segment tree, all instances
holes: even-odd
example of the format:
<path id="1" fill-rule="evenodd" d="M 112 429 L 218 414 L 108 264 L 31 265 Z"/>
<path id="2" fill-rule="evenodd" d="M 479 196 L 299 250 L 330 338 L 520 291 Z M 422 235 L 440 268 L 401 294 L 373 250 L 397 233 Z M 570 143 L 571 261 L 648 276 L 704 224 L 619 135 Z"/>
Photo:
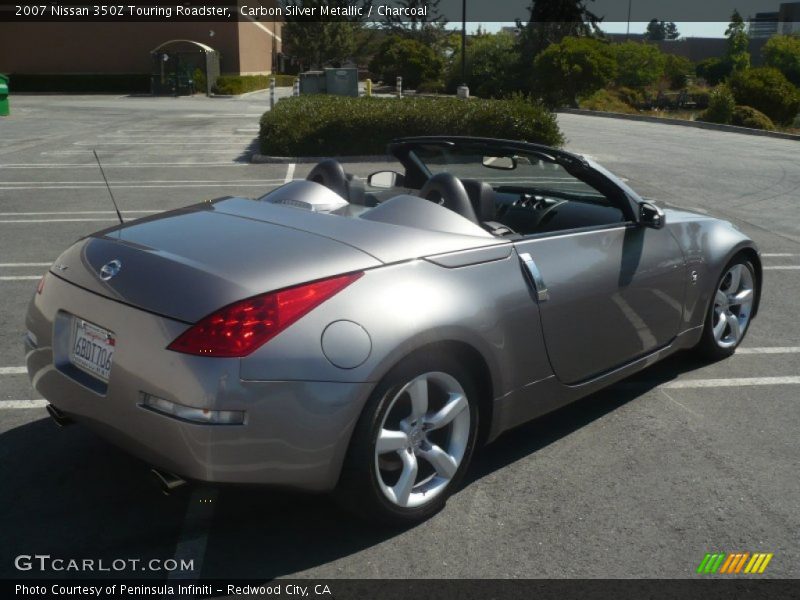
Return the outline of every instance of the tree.
<path id="1" fill-rule="evenodd" d="M 666 59 L 664 54 L 654 45 L 629 41 L 615 46 L 615 50 L 617 66 L 617 84 L 624 86 L 641 89 L 658 81 L 664 73 Z"/>
<path id="2" fill-rule="evenodd" d="M 727 51 L 726 58 L 731 67 L 733 73 L 749 68 L 750 64 L 749 43 L 749 38 L 746 32 L 746 26 L 738 10 L 734 10 L 728 27 L 725 33 L 727 40 Z"/>
<path id="3" fill-rule="evenodd" d="M 600 32 L 599 25 L 603 19 L 589 10 L 586 5 L 588 1 L 594 2 L 594 0 L 533 0 L 530 10 L 530 17 L 527 25 L 523 25 L 521 21 L 517 20 L 517 26 L 521 31 L 519 38 L 520 53 L 523 64 L 528 63 L 551 44 L 558 43 L 568 36 L 573 37 L 589 36 Z"/>
<path id="4" fill-rule="evenodd" d="M 473 94 L 484 98 L 493 97 L 498 98 L 507 96 L 519 87 L 514 77 L 514 71 L 518 58 L 515 37 L 507 33 L 502 32 L 495 34 L 473 35 L 468 41 L 466 59 L 466 83 Z M 462 83 L 460 47 L 453 57 L 447 86 L 452 90 Z"/>
<path id="5" fill-rule="evenodd" d="M 677 90 L 685 88 L 688 84 L 689 78 L 694 72 L 694 64 L 687 58 L 679 55 L 667 54 L 665 58 L 664 75 L 668 81 L 671 89 Z"/>
<path id="6" fill-rule="evenodd" d="M 648 24 L 647 27 L 645 37 L 648 41 L 661 41 L 666 39 L 666 30 L 664 21 L 660 21 L 654 17 Z"/>
<path id="7" fill-rule="evenodd" d="M 669 22 L 665 24 L 665 29 L 666 39 L 671 40 L 675 40 L 680 37 L 680 33 L 677 26 L 675 22 Z"/>
<path id="8" fill-rule="evenodd" d="M 729 77 L 731 73 L 731 66 L 727 61 L 719 58 L 710 58 L 699 62 L 696 66 L 696 75 L 704 80 L 710 85 L 714 86 L 719 84 Z"/>
<path id="9" fill-rule="evenodd" d="M 796 86 L 800 86 L 800 37 L 795 36 L 777 35 L 769 39 L 762 49 L 765 65 L 777 68 Z"/>
<path id="10" fill-rule="evenodd" d="M 441 80 L 443 72 L 444 64 L 442 57 L 431 47 L 416 40 L 398 35 L 392 35 L 385 39 L 369 66 L 370 71 L 376 74 L 386 83 L 394 83 L 396 76 L 403 76 L 403 87 L 409 89 L 415 89 L 420 83 Z"/>
<path id="11" fill-rule="evenodd" d="M 337 65 L 349 58 L 356 52 L 359 35 L 363 28 L 363 24 L 358 17 L 347 19 L 340 17 L 330 17 L 324 18 L 317 16 L 312 18 L 300 17 L 286 17 L 283 29 L 285 52 L 300 61 L 305 69 L 313 67 L 322 67 L 329 64 Z M 318 16 L 322 6 L 345 9 L 354 3 L 344 0 L 279 0 L 282 8 L 294 7 L 315 8 Z M 365 0 L 360 3 L 366 8 L 371 4 L 371 0 Z"/>
<path id="12" fill-rule="evenodd" d="M 800 91 L 775 67 L 751 68 L 737 73 L 730 78 L 729 85 L 738 105 L 750 106 L 762 112 L 776 123 L 789 125 L 795 119 L 800 109 Z"/>
<path id="13" fill-rule="evenodd" d="M 566 37 L 560 43 L 552 44 L 537 56 L 534 63 L 534 72 L 535 78 L 534 87 L 549 103 L 557 105 L 565 103 L 577 108 L 579 98 L 587 96 L 608 85 L 616 76 L 617 66 L 614 54 L 609 44 L 595 39 L 582 37 Z"/>

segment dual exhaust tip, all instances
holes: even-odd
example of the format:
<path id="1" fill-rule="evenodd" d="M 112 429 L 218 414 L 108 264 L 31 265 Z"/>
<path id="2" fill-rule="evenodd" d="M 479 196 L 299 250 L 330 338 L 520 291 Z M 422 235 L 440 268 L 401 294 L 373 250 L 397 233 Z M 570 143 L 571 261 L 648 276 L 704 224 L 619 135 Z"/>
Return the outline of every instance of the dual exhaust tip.
<path id="1" fill-rule="evenodd" d="M 160 490 L 166 495 L 170 495 L 177 490 L 187 485 L 187 481 L 172 473 L 155 468 L 151 468 L 151 472 Z M 51 404 L 47 404 L 46 410 L 56 424 L 62 428 L 75 423 L 67 415 Z"/>

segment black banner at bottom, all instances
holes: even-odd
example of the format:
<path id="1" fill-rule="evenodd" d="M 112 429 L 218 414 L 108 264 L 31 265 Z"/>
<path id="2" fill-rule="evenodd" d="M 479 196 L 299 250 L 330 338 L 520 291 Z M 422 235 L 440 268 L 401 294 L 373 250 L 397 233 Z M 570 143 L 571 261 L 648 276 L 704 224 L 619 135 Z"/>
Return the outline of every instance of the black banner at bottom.
<path id="1" fill-rule="evenodd" d="M 334 579 L 326 580 L 202 580 L 198 581 L 184 580 L 4 580 L 2 598 L 174 598 L 271 598 L 285 600 L 308 598 L 320 600 L 492 600 L 518 599 L 555 600 L 572 599 L 659 600 L 691 598 L 716 599 L 780 600 L 799 597 L 797 580 L 755 579 L 714 579 L 700 580 L 437 580 Z"/>

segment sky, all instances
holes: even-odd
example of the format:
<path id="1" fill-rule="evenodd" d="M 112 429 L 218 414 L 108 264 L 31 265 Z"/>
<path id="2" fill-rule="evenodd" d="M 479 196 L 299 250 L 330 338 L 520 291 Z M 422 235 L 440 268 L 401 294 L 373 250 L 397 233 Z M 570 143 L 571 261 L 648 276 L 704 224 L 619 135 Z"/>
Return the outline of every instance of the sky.
<path id="1" fill-rule="evenodd" d="M 676 24 L 682 37 L 724 37 L 724 33 L 728 25 L 728 22 L 678 22 Z M 608 33 L 625 33 L 628 25 L 626 22 L 602 22 L 601 29 Z M 494 32 L 499 31 L 504 25 L 513 26 L 515 23 L 472 23 L 467 25 L 475 29 L 480 25 L 484 31 Z M 630 33 L 645 33 L 648 22 L 631 22 L 630 27 Z"/>

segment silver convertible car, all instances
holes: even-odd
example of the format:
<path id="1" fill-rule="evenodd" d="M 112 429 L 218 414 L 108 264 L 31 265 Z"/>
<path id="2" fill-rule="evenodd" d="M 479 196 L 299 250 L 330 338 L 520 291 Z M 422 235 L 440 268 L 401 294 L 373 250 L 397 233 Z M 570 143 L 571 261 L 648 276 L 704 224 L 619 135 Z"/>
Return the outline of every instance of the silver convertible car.
<path id="1" fill-rule="evenodd" d="M 681 349 L 695 349 L 713 359 L 733 354 L 758 309 L 763 269 L 755 243 L 730 223 L 699 214 L 662 208 L 641 198 L 621 180 L 588 158 L 544 146 L 483 138 L 427 137 L 399 139 L 388 146 L 399 167 L 359 180 L 332 159 L 316 165 L 306 180 L 290 182 L 257 199 L 226 197 L 113 227 L 79 240 L 56 260 L 39 284 L 26 316 L 27 368 L 35 389 L 50 402 L 49 412 L 61 424 L 79 422 L 148 463 L 167 489 L 188 481 L 269 484 L 319 492 L 330 491 L 356 513 L 392 522 L 418 522 L 441 508 L 462 479 L 475 449 L 507 430 L 611 384 Z"/>

